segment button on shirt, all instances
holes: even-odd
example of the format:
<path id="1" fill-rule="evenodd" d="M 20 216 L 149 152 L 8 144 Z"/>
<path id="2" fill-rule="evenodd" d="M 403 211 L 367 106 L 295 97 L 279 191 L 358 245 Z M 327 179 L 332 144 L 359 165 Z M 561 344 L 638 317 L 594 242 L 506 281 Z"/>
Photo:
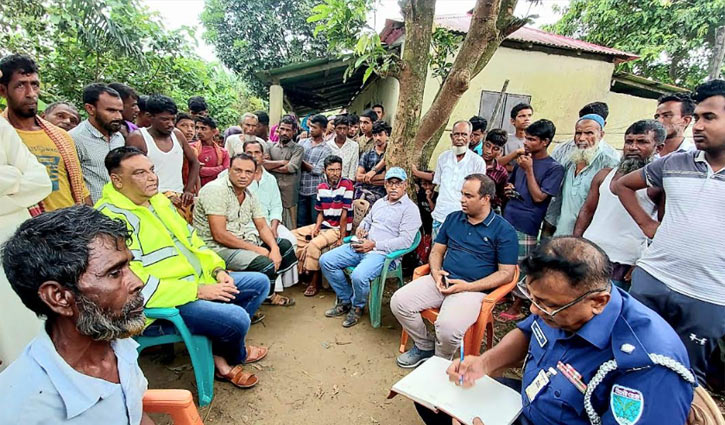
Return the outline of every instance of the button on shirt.
<path id="1" fill-rule="evenodd" d="M 477 173 L 486 174 L 486 165 L 484 160 L 473 151 L 467 150 L 462 159 L 458 161 L 453 150 L 447 150 L 439 156 L 436 167 L 434 176 L 433 183 L 439 186 L 438 195 L 435 208 L 432 213 L 433 219 L 440 222 L 444 222 L 448 214 L 461 209 L 460 198 L 461 200 L 461 190 L 465 177 L 471 174 Z"/>
<path id="2" fill-rule="evenodd" d="M 85 182 L 90 192 L 93 203 L 101 198 L 103 186 L 111 180 L 105 165 L 105 158 L 110 151 L 114 149 L 125 145 L 125 139 L 119 131 L 111 134 L 110 141 L 106 140 L 105 136 L 87 120 L 85 120 L 69 132 L 75 143 Z"/>
<path id="3" fill-rule="evenodd" d="M 0 374 L 0 422 L 10 424 L 117 424 L 139 425 L 142 417 L 142 399 L 147 387 L 147 381 L 137 363 L 137 343 L 129 338 L 111 341 L 111 345 L 116 357 L 120 384 L 83 374 L 72 368 L 58 353 L 44 328 L 27 347 L 19 358 Z"/>
<path id="4" fill-rule="evenodd" d="M 311 138 L 307 138 L 299 143 L 304 149 L 303 160 L 313 166 L 311 171 L 302 171 L 301 176 L 299 194 L 303 196 L 311 196 L 316 194 L 317 186 L 322 182 L 324 175 L 324 161 L 331 153 L 329 146 L 323 141 L 315 145 Z"/>
<path id="5" fill-rule="evenodd" d="M 457 211 L 450 214 L 441 227 L 435 241 L 447 246 L 442 269 L 450 273 L 451 279 L 462 279 L 468 282 L 472 282 L 484 278 L 498 270 L 498 264 L 516 265 L 518 258 L 518 243 L 515 229 L 504 219 L 492 211 L 481 223 L 475 224 L 470 223 L 466 214 L 461 211 Z"/>
<path id="6" fill-rule="evenodd" d="M 580 374 L 585 385 L 590 383 L 598 369 L 604 362 L 614 359 L 617 363 L 617 369 L 609 373 L 593 392 L 591 405 L 601 418 L 604 425 L 623 424 L 685 424 L 693 396 L 693 387 L 671 369 L 653 363 L 648 354 L 664 355 L 689 368 L 689 362 L 685 348 L 673 329 L 658 315 L 618 288 L 612 286 L 611 299 L 602 312 L 594 317 L 575 333 L 550 327 L 536 315 L 532 315 L 517 325 L 530 340 L 528 354 L 524 367 L 522 384 L 523 415 L 534 424 L 590 424 L 589 419 L 584 409 L 584 395 L 557 368 L 558 361 L 569 364 Z M 542 371 L 548 374 L 549 381 L 531 401 L 525 390 Z"/>
<path id="7" fill-rule="evenodd" d="M 416 234 L 422 223 L 418 206 L 405 195 L 395 202 L 389 203 L 387 195 L 376 202 L 359 226 L 369 232 L 367 238 L 377 244 L 371 253 L 386 254 L 397 250 L 409 248 L 412 244 Z"/>
<path id="8" fill-rule="evenodd" d="M 354 182 L 356 179 L 356 173 L 360 155 L 358 143 L 348 137 L 342 147 L 338 146 L 333 136 L 333 138 L 327 141 L 326 143 L 331 150 L 331 155 L 336 155 L 341 157 L 343 161 L 342 168 L 342 177 L 350 180 Z"/>
<path id="9" fill-rule="evenodd" d="M 239 239 L 259 245 L 261 241 L 255 227 L 249 225 L 253 219 L 258 218 L 266 219 L 266 215 L 256 197 L 248 189 L 242 203 L 240 204 L 232 185 L 228 177 L 214 180 L 201 189 L 194 209 L 193 224 L 199 236 L 210 249 L 226 248 L 214 240 L 209 226 L 208 215 L 226 216 L 226 229 Z"/>

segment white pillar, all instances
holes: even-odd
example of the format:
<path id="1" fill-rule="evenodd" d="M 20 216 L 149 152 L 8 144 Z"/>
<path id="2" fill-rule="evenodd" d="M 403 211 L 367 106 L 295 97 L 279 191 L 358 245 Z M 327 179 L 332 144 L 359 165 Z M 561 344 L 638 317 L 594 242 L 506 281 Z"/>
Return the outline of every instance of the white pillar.
<path id="1" fill-rule="evenodd" d="M 278 84 L 274 84 L 270 86 L 269 99 L 269 110 L 270 126 L 278 124 L 281 118 L 283 109 L 283 103 L 284 95 L 282 86 Z"/>

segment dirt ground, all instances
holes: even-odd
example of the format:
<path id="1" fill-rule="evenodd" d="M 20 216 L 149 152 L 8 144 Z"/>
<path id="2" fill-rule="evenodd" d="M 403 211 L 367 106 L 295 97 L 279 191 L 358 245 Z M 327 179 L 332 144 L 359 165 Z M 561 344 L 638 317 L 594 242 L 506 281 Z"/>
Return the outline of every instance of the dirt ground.
<path id="1" fill-rule="evenodd" d="M 269 425 L 306 423 L 310 425 L 368 424 L 421 425 L 412 403 L 404 397 L 387 398 L 390 387 L 410 371 L 395 365 L 395 358 L 398 354 L 400 327 L 390 311 L 388 301 L 394 287 L 393 281 L 388 281 L 383 306 L 382 326 L 377 329 L 371 328 L 367 312 L 359 324 L 349 329 L 341 327 L 343 318 L 326 318 L 322 313 L 334 303 L 334 292 L 324 290 L 314 298 L 303 297 L 301 284 L 288 289 L 285 293 L 297 299 L 296 305 L 288 308 L 263 306 L 262 310 L 266 315 L 264 322 L 252 326 L 248 336 L 248 343 L 270 347 L 269 356 L 258 364 L 247 366 L 261 379 L 257 387 L 247 390 L 239 389 L 228 383 L 216 381 L 214 388 L 215 394 L 211 404 L 198 410 L 205 424 L 232 425 Z M 139 361 L 149 381 L 149 388 L 186 388 L 196 396 L 195 380 L 188 356 L 182 344 L 176 344 L 174 360 L 168 363 L 159 352 L 143 352 Z M 496 324 L 494 344 L 514 326 Z M 171 424 L 170 419 L 161 415 L 153 415 L 157 424 Z M 725 400 L 715 397 L 721 411 L 725 411 Z"/>

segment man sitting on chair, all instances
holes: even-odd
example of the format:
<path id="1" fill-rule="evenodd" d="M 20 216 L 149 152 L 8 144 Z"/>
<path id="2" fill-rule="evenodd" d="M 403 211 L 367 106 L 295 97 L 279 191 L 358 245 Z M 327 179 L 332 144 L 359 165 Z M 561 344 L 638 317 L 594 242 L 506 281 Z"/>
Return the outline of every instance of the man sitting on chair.
<path id="1" fill-rule="evenodd" d="M 321 256 L 319 262 L 322 272 L 337 295 L 337 303 L 333 308 L 325 312 L 325 317 L 336 317 L 348 314 L 342 326 L 350 327 L 358 323 L 368 298 L 371 282 L 381 273 L 386 255 L 397 250 L 409 248 L 413 243 L 416 233 L 422 224 L 418 207 L 407 197 L 407 175 L 402 168 L 392 167 L 385 175 L 385 188 L 388 194 L 375 203 L 356 231 L 357 240 L 329 251 Z M 356 267 L 351 276 L 352 285 L 348 284 L 344 272 L 346 267 Z"/>
<path id="2" fill-rule="evenodd" d="M 413 281 L 395 292 L 390 302 L 391 310 L 404 329 L 414 341 L 414 347 L 397 358 L 397 364 L 404 368 L 413 368 L 434 355 L 450 359 L 460 345 L 466 331 L 478 318 L 483 300 L 487 292 L 513 279 L 517 262 L 518 245 L 516 231 L 507 221 L 491 210 L 491 202 L 496 190 L 494 182 L 484 174 L 472 174 L 466 177 L 461 192 L 462 211 L 450 213 L 441 227 L 429 257 L 431 273 Z M 436 338 L 429 334 L 420 312 L 431 308 L 441 308 L 435 324 Z"/>

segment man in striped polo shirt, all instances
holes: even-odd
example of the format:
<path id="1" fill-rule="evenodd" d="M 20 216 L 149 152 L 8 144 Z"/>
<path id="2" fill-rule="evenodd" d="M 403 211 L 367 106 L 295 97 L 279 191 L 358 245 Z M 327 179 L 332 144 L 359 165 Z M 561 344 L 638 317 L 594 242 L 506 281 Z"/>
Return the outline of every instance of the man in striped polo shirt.
<path id="1" fill-rule="evenodd" d="M 352 201 L 354 190 L 354 184 L 351 180 L 341 177 L 343 160 L 338 155 L 331 155 L 324 159 L 325 180 L 317 186 L 317 193 L 315 207 L 317 214 L 316 223 L 296 229 L 293 233 L 297 239 L 297 255 L 300 272 L 307 272 L 311 274 L 310 282 L 304 293 L 305 296 L 314 296 L 319 292 L 320 271 L 319 258 L 325 250 L 342 245 L 344 237 L 352 230 Z"/>
<path id="2" fill-rule="evenodd" d="M 691 364 L 700 382 L 721 391 L 725 374 L 717 343 L 725 334 L 725 250 L 721 247 L 725 236 L 725 221 L 722 216 L 725 203 L 725 80 L 711 80 L 697 87 L 693 97 L 697 104 L 694 116 L 693 135 L 697 151 L 675 152 L 621 178 L 616 186 L 621 202 L 645 234 L 654 240 L 637 264 L 637 269 L 633 272 L 630 294 L 660 314 L 675 329 L 687 348 Z M 635 195 L 635 191 L 647 187 L 663 188 L 666 197 L 665 214 L 660 224 L 642 209 Z"/>

